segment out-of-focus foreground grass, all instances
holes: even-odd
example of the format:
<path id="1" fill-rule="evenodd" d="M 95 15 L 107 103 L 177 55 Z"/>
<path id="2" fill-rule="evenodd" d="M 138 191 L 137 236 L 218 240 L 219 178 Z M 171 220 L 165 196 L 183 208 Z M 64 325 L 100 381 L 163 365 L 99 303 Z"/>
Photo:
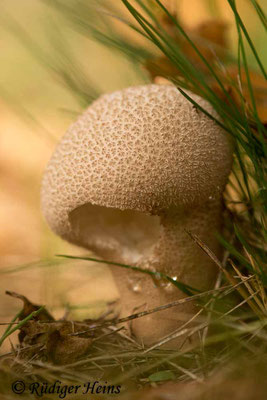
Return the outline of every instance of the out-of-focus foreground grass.
<path id="1" fill-rule="evenodd" d="M 16 301 L 4 295 L 6 289 L 22 293 L 35 302 L 46 304 L 52 308 L 56 315 L 61 316 L 64 308 L 69 304 L 85 306 L 91 302 L 99 313 L 103 308 L 103 302 L 114 297 L 116 292 L 114 288 L 106 290 L 110 283 L 110 277 L 103 267 L 88 265 L 84 262 L 66 263 L 55 266 L 53 262 L 38 267 L 37 261 L 51 258 L 57 253 L 84 254 L 84 250 L 75 248 L 56 237 L 47 227 L 40 212 L 39 195 L 42 173 L 57 141 L 84 107 L 64 85 L 60 84 L 52 73 L 38 62 L 23 45 L 18 33 L 14 33 L 12 22 L 18 21 L 28 35 L 33 38 L 52 60 L 57 58 L 56 46 L 52 46 L 58 31 L 64 39 L 64 44 L 71 52 L 95 88 L 101 93 L 140 83 L 145 79 L 132 68 L 131 64 L 118 54 L 110 51 L 96 43 L 74 33 L 65 21 L 38 0 L 2 0 L 0 8 L 0 41 L 1 45 L 0 60 L 0 176 L 1 187 L 0 196 L 0 266 L 1 270 L 0 289 L 0 321 L 6 322 L 21 307 Z M 226 20 L 229 24 L 229 44 L 234 34 L 234 26 L 230 9 L 223 0 L 214 1 L 184 0 L 179 2 L 179 15 L 187 26 L 193 26 L 206 18 L 209 12 Z M 264 48 L 264 39 L 257 29 L 257 16 L 251 16 L 250 9 L 246 0 L 238 0 L 239 6 L 246 20 L 247 27 L 255 39 L 259 52 Z M 93 310 L 87 309 L 83 311 L 87 315 Z M 28 264 L 24 269 L 19 267 Z"/>

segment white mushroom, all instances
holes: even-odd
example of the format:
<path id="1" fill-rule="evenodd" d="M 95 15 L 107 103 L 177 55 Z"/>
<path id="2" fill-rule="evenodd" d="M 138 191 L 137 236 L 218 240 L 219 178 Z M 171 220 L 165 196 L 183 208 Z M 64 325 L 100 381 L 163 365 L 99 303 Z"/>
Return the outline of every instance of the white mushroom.
<path id="1" fill-rule="evenodd" d="M 151 269 L 162 272 L 186 284 L 201 290 L 211 289 L 218 270 L 209 258 L 192 240 L 186 231 L 196 234 L 219 258 L 221 249 L 214 235 L 222 229 L 222 195 L 232 163 L 232 147 L 228 136 L 217 124 L 191 104 L 174 86 L 160 85 L 145 85 L 126 89 L 102 96 L 90 106 L 80 118 L 69 129 L 58 145 L 45 171 L 42 189 L 42 207 L 44 215 L 53 231 L 68 241 L 91 250 L 104 259 Z M 186 296 L 171 284 L 157 286 L 150 276 L 114 266 L 112 271 L 121 296 L 121 315 L 126 316 L 138 309 L 150 308 Z M 134 321 L 132 327 L 133 333 L 146 344 L 152 343 L 179 326 L 185 319 L 184 313 L 193 313 L 193 305 L 159 312 Z M 211 114 L 216 115 L 211 105 L 197 95 L 189 93 L 192 98 Z"/>

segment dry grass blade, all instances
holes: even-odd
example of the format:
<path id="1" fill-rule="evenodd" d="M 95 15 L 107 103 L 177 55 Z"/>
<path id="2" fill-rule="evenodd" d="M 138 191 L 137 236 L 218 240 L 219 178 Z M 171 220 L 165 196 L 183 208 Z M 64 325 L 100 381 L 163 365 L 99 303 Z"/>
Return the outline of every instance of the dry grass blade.
<path id="1" fill-rule="evenodd" d="M 267 313 L 263 305 L 257 296 L 254 299 L 257 304 L 259 308 L 259 311 L 263 312 L 263 314 Z M 236 273 L 240 278 L 243 282 L 246 277 L 243 276 L 233 262 L 232 260 L 231 264 Z M 253 289 L 250 285 L 248 281 L 247 280 L 244 284 L 250 294 L 253 295 L 254 293 Z M 252 285 L 254 281 L 255 281 L 256 277 L 254 274 L 251 278 Z M 257 291 L 257 293 L 259 293 L 261 292 L 261 288 L 260 287 Z"/>
<path id="2" fill-rule="evenodd" d="M 263 285 L 258 275 L 259 271 L 260 273 L 259 269 L 253 259 L 251 255 L 251 253 L 250 255 L 245 247 L 244 250 L 250 262 L 252 267 L 255 271 L 255 278 L 257 282 L 257 284 L 260 289 L 260 291 L 264 313 L 265 312 L 267 311 L 267 298 L 265 290 Z"/>
<path id="3" fill-rule="evenodd" d="M 215 254 L 210 250 L 208 246 L 206 246 L 204 242 L 196 235 L 192 233 L 193 232 L 186 230 L 188 231 L 186 231 L 193 241 L 210 257 L 219 268 L 222 271 L 226 274 L 226 276 L 230 282 L 235 284 L 236 283 L 234 279 L 225 269 L 223 265 L 219 260 Z"/>
<path id="4" fill-rule="evenodd" d="M 255 297 L 259 292 L 259 289 L 257 292 L 253 293 L 248 297 L 246 298 L 241 302 L 234 307 L 230 310 L 223 314 L 221 318 L 222 318 L 228 315 L 234 311 L 239 308 L 243 305 L 247 303 L 249 303 L 249 301 Z"/>
<path id="5" fill-rule="evenodd" d="M 257 316 L 261 319 L 263 316 L 261 312 L 255 304 L 250 300 L 248 300 L 248 303 L 251 308 Z M 239 286 L 238 291 L 240 294 L 244 299 L 248 299 L 249 295 L 247 291 L 242 288 L 244 287 L 240 287 Z M 233 262 L 230 258 L 229 261 L 229 262 L 234 269 L 235 269 L 235 267 Z"/>
<path id="6" fill-rule="evenodd" d="M 170 303 L 159 306 L 152 309 L 132 314 L 126 317 L 115 320 L 117 324 L 127 322 L 156 312 L 161 311 L 177 306 L 182 305 L 188 302 L 191 302 L 204 297 L 210 295 L 229 289 L 231 289 L 231 286 L 225 286 L 220 288 L 211 290 L 194 295 L 174 301 Z M 95 326 L 91 327 L 87 330 L 83 330 L 78 332 L 73 333 L 72 336 L 77 336 L 82 335 L 91 331 L 91 330 L 110 325 L 110 321 L 105 321 L 101 323 L 95 323 Z"/>
<path id="7" fill-rule="evenodd" d="M 182 372 L 189 377 L 194 380 L 200 383 L 204 382 L 203 381 L 203 378 L 200 378 L 191 371 L 188 369 L 182 367 L 170 361 L 169 360 L 169 364 L 175 368 Z"/>
<path id="8" fill-rule="evenodd" d="M 155 344 L 144 351 L 144 355 L 145 354 L 161 346 L 178 337 L 183 335 L 188 332 L 188 329 L 185 329 L 185 327 L 195 320 L 203 311 L 203 309 L 201 309 L 186 322 L 178 329 L 174 331 L 168 335 L 164 337 L 159 341 Z"/>
<path id="9" fill-rule="evenodd" d="M 214 262 L 224 274 L 229 282 L 234 286 L 239 282 L 227 271 L 219 260 L 216 256 L 196 235 L 189 231 L 187 231 L 187 232 L 192 239 Z M 260 313 L 258 309 L 255 305 L 250 299 L 248 302 L 249 305 L 255 313 L 259 318 L 262 318 L 261 311 Z M 238 289 L 237 289 L 243 298 L 246 299 L 250 296 L 249 295 L 243 287 L 238 287 Z M 228 260 L 233 267 L 233 262 L 230 258 L 229 260 Z"/>
<path id="10" fill-rule="evenodd" d="M 150 314 L 180 305 L 202 298 L 208 295 L 209 295 L 229 289 L 232 286 L 226 286 L 216 289 L 214 289 L 194 295 L 190 297 L 183 298 L 164 305 L 159 306 L 150 310 L 140 312 L 129 316 L 124 318 L 118 319 L 118 323 L 126 322 L 131 320 L 134 319 L 142 317 Z"/>
<path id="11" fill-rule="evenodd" d="M 119 332 L 120 331 L 124 329 L 123 325 L 122 327 L 120 327 L 110 332 L 104 333 L 104 334 L 97 337 L 93 339 L 93 343 L 102 339 L 105 337 L 106 337 Z"/>
<path id="12" fill-rule="evenodd" d="M 212 300 L 211 298 L 210 306 L 210 310 L 207 317 L 208 322 L 212 321 L 211 320 L 212 311 L 215 303 L 216 298 L 216 294 L 214 294 Z M 219 288 L 221 284 L 222 278 L 222 270 L 220 270 L 217 277 L 214 288 L 215 289 Z M 224 253 L 222 264 L 223 268 L 225 268 L 229 255 L 229 251 L 226 250 Z M 207 336 L 208 335 L 209 325 L 203 330 L 202 342 L 204 346 L 204 344 Z M 232 243 L 233 237 L 232 237 L 230 242 Z"/>

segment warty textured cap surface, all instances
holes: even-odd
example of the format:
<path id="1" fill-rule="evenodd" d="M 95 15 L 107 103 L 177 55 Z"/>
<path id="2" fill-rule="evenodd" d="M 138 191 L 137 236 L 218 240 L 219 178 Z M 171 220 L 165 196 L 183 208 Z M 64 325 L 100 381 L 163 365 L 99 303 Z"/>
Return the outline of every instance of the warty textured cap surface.
<path id="1" fill-rule="evenodd" d="M 42 210 L 49 224 L 56 233 L 72 242 L 72 235 L 69 214 L 78 207 L 88 203 L 123 210 L 134 210 L 154 214 L 173 206 L 190 207 L 205 201 L 211 196 L 220 195 L 225 185 L 232 164 L 232 151 L 229 139 L 223 130 L 205 114 L 198 110 L 173 86 L 151 85 L 132 87 L 102 96 L 91 105 L 75 123 L 71 126 L 58 145 L 45 171 L 42 188 Z M 188 92 L 191 97 L 205 109 L 214 115 L 211 105 L 197 95 Z"/>

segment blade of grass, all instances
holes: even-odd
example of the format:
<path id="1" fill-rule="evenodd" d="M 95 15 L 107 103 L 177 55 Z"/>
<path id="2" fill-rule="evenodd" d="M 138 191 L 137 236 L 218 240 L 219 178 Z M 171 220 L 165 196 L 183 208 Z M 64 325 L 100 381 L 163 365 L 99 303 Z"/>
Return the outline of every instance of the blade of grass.
<path id="1" fill-rule="evenodd" d="M 87 261 L 91 261 L 99 263 L 106 264 L 112 266 L 116 266 L 128 269 L 142 273 L 147 274 L 155 278 L 165 279 L 171 283 L 177 288 L 184 292 L 184 293 L 191 296 L 193 291 L 198 292 L 198 290 L 193 288 L 190 286 L 178 281 L 173 279 L 167 275 L 161 272 L 155 272 L 148 269 L 144 269 L 137 267 L 111 261 L 98 259 L 97 258 L 87 257 L 81 257 L 75 256 L 58 254 L 57 257 L 61 257 L 69 259 L 77 259 Z"/>
<path id="2" fill-rule="evenodd" d="M 243 22 L 238 12 L 235 4 L 235 0 L 227 0 L 233 12 L 238 23 L 238 25 L 242 30 L 247 40 L 258 64 L 262 73 L 265 78 L 266 80 L 267 78 L 267 74 L 261 61 L 255 48 L 251 39 Z"/>
<path id="3" fill-rule="evenodd" d="M 40 312 L 44 310 L 45 307 L 43 306 L 38 309 L 38 310 L 33 312 L 27 316 L 27 317 L 22 320 L 14 327 L 9 329 L 4 333 L 0 339 L 0 347 L 1 347 L 6 338 L 19 329 L 24 325 L 30 320 L 33 318 L 37 317 L 40 313 Z M 17 319 L 17 316 L 16 317 Z"/>

